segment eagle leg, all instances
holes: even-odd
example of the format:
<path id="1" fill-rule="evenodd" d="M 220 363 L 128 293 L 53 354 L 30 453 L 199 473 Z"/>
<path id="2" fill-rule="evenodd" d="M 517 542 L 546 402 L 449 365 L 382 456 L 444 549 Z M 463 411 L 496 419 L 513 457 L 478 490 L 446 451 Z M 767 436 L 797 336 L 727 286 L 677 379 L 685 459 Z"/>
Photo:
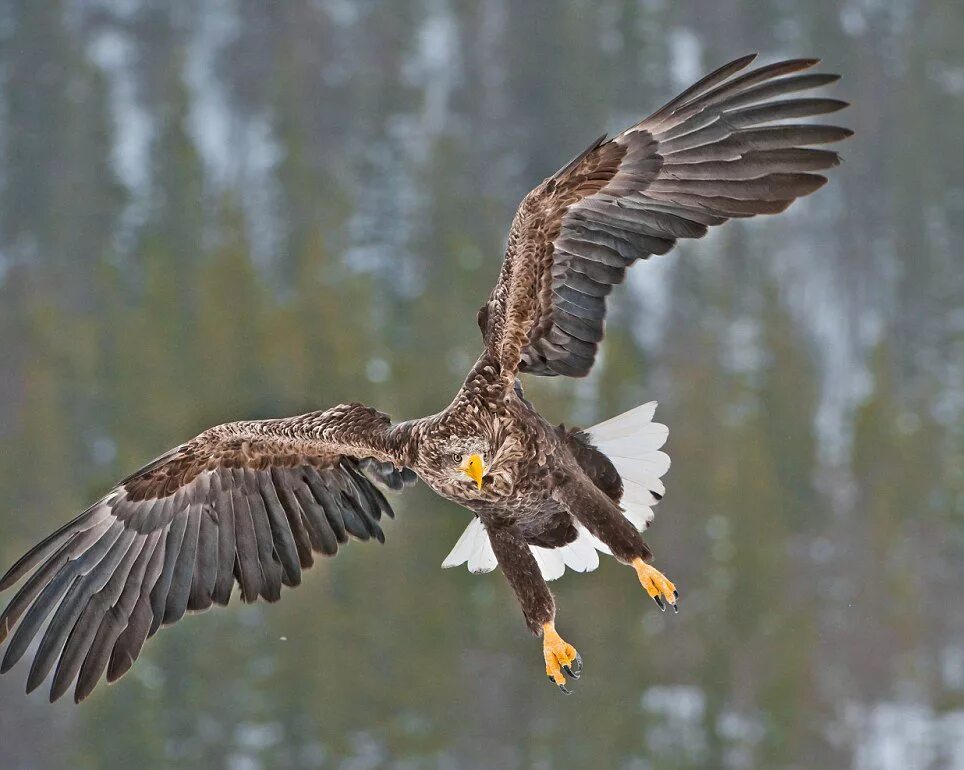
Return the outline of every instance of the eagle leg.
<path id="1" fill-rule="evenodd" d="M 509 528 L 497 526 L 483 520 L 494 552 L 503 572 L 520 603 L 528 627 L 534 634 L 543 636 L 543 652 L 547 675 L 552 683 L 556 685 L 566 694 L 571 694 L 566 685 L 566 674 L 573 680 L 580 678 L 583 666 L 582 659 L 574 648 L 560 637 L 554 626 L 555 612 L 554 600 L 528 544 Z"/>
<path id="2" fill-rule="evenodd" d="M 674 584 L 659 571 L 647 563 L 641 558 L 637 558 L 630 563 L 636 572 L 640 582 L 649 595 L 655 602 L 661 611 L 665 611 L 665 604 L 671 605 L 675 612 L 679 612 L 677 603 L 679 595 Z"/>
<path id="3" fill-rule="evenodd" d="M 666 604 L 671 605 L 678 613 L 678 593 L 673 583 L 646 562 L 652 559 L 652 553 L 636 529 L 609 498 L 589 480 L 570 476 L 554 488 L 553 496 L 564 505 L 575 518 L 608 547 L 617 560 L 634 568 L 643 587 L 661 610 L 665 611 Z"/>
<path id="4" fill-rule="evenodd" d="M 550 621 L 543 625 L 543 653 L 546 665 L 546 672 L 550 681 L 559 687 L 564 694 L 572 694 L 566 686 L 566 675 L 575 680 L 580 677 L 583 667 L 582 659 L 573 646 L 565 642 L 555 629 L 554 623 Z"/>

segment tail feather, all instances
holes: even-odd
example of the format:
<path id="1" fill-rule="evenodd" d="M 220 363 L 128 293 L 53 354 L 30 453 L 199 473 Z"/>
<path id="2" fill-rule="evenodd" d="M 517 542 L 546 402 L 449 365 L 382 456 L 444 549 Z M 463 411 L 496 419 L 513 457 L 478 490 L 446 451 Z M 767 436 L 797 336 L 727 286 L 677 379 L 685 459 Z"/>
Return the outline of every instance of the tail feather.
<path id="1" fill-rule="evenodd" d="M 559 549 L 554 549 L 561 553 L 566 567 L 577 572 L 587 572 L 595 570 L 599 565 L 599 557 L 594 541 L 599 543 L 581 524 L 578 528 L 578 536 L 573 542 Z"/>
<path id="2" fill-rule="evenodd" d="M 477 573 L 483 573 L 492 571 L 498 563 L 487 534 L 480 519 L 474 516 L 472 521 L 465 530 L 452 550 L 442 563 L 442 568 L 450 568 L 466 563 L 470 572 Z"/>
<path id="3" fill-rule="evenodd" d="M 667 440 L 668 428 L 664 425 L 652 422 L 657 404 L 654 400 L 610 419 L 585 431 L 595 447 L 609 458 L 623 481 L 623 494 L 619 504 L 625 516 L 641 532 L 653 521 L 653 507 L 662 497 L 666 490 L 660 479 L 670 468 L 670 457 L 660 450 Z M 530 548 L 544 578 L 552 581 L 564 574 L 566 567 L 576 572 L 587 572 L 596 569 L 599 563 L 598 552 L 611 555 L 610 549 L 581 525 L 577 525 L 578 537 L 571 543 L 553 550 L 534 545 Z M 474 518 L 442 564 L 445 569 L 466 563 L 470 571 L 475 573 L 488 572 L 497 567 L 497 561 L 481 520 Z"/>
<path id="4" fill-rule="evenodd" d="M 640 428 L 630 435 L 611 437 L 607 435 L 597 436 L 592 428 L 587 431 L 592 437 L 597 446 L 604 444 L 607 448 L 607 453 L 612 457 L 641 458 L 649 457 L 664 445 L 668 437 L 668 428 L 664 425 L 657 423 L 649 423 L 644 427 Z"/>
<path id="5" fill-rule="evenodd" d="M 610 459 L 623 481 L 623 494 L 620 505 L 637 526 L 641 519 L 647 527 L 653 516 L 651 507 L 661 499 L 666 490 L 660 479 L 669 469 L 671 463 L 668 455 L 660 450 L 667 440 L 668 428 L 662 424 L 652 422 L 657 404 L 654 400 L 589 429 L 587 433 L 597 449 Z"/>
<path id="6" fill-rule="evenodd" d="M 536 561 L 545 580 L 551 581 L 561 577 L 565 570 L 565 559 L 561 549 L 551 549 L 530 545 L 530 549 Z"/>
<path id="7" fill-rule="evenodd" d="M 652 424 L 651 422 L 658 402 L 653 401 L 636 407 L 622 414 L 618 415 L 592 427 L 587 432 L 591 434 L 596 442 L 602 442 L 634 435 L 636 431 L 648 429 Z"/>
<path id="8" fill-rule="evenodd" d="M 635 507 L 649 508 L 657 504 L 662 497 L 664 488 L 659 479 L 649 477 L 644 484 L 640 479 L 632 480 L 623 477 L 623 493 L 620 505 L 624 507 L 628 505 Z"/>
<path id="9" fill-rule="evenodd" d="M 664 453 L 659 451 L 651 452 L 645 457 L 629 458 L 618 455 L 614 455 L 605 450 L 601 449 L 609 458 L 622 478 L 631 480 L 644 485 L 656 482 L 667 472 L 670 466 L 670 458 Z"/>

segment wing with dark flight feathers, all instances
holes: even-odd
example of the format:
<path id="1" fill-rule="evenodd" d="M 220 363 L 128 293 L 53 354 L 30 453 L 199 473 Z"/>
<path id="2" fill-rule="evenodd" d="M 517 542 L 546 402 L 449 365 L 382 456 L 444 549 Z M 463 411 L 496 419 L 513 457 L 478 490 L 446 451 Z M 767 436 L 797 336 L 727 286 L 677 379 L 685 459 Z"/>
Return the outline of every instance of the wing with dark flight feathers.
<path id="1" fill-rule="evenodd" d="M 286 419 L 232 423 L 215 427 L 168 452 L 130 476 L 90 508 L 28 552 L 0 580 L 0 591 L 29 576 L 0 617 L 0 643 L 13 631 L 0 670 L 7 671 L 26 653 L 33 639 L 41 637 L 28 678 L 28 692 L 39 686 L 56 665 L 50 696 L 52 701 L 62 696 L 76 679 L 75 701 L 86 699 L 104 673 L 111 683 L 128 671 L 149 636 L 189 612 L 227 604 L 237 582 L 243 602 L 279 600 L 282 586 L 297 586 L 316 555 L 333 556 L 349 538 L 385 540 L 378 520 L 394 512 L 373 481 L 397 490 L 415 481 L 414 472 L 400 465 L 387 416 L 361 405 L 349 405 Z"/>
<path id="2" fill-rule="evenodd" d="M 841 140 L 852 134 L 847 128 L 796 121 L 847 107 L 844 101 L 795 95 L 838 80 L 837 74 L 801 73 L 818 62 L 814 58 L 785 61 L 740 73 L 755 57 L 747 55 L 711 73 L 649 117 L 609 140 L 604 136 L 526 196 L 513 219 L 500 279 L 479 315 L 485 343 L 510 384 L 516 371 L 542 375 L 584 376 L 589 372 L 603 334 L 607 295 L 636 260 L 668 252 L 679 238 L 702 238 L 708 228 L 734 218 L 782 212 L 798 197 L 812 193 L 827 181 L 815 172 L 838 165 L 838 153 L 812 147 Z"/>

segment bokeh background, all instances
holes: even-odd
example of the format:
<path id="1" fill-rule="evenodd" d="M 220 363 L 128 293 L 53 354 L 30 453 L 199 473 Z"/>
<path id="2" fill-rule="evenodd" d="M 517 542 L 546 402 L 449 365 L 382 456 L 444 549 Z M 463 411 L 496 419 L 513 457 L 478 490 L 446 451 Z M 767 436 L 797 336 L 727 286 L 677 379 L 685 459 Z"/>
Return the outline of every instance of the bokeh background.
<path id="1" fill-rule="evenodd" d="M 649 541 L 684 595 L 679 617 L 658 614 L 627 570 L 609 560 L 592 576 L 568 574 L 555 585 L 562 633 L 582 651 L 587 672 L 567 699 L 545 682 L 540 653 L 501 577 L 438 569 L 469 517 L 421 487 L 399 498 L 386 545 L 356 544 L 316 570 L 278 605 L 232 608 L 185 621 L 155 638 L 130 676 L 78 707 L 22 694 L 25 665 L 0 681 L 0 764 L 4 768 L 439 768 L 800 769 L 933 770 L 964 767 L 964 15 L 960 0 L 582 0 L 564 3 L 505 0 L 210 0 L 3 0 L 0 16 L 0 557 L 4 565 L 130 470 L 210 424 L 236 418 L 285 415 L 358 398 L 406 419 L 444 407 L 480 347 L 474 314 L 496 277 L 508 223 L 521 196 L 601 133 L 634 123 L 708 68 L 753 49 L 774 58 L 817 54 L 845 79 L 832 90 L 855 105 L 837 118 L 857 131 L 828 187 L 780 217 L 735 224 L 638 267 L 614 297 L 605 353 L 588 380 L 527 382 L 527 393 L 551 418 L 584 425 L 656 398 L 674 463 Z"/>

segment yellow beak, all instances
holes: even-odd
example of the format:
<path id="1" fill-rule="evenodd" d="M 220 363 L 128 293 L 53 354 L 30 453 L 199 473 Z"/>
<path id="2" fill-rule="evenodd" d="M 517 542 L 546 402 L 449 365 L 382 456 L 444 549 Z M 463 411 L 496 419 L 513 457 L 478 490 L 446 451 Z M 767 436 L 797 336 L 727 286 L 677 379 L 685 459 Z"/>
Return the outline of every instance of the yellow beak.
<path id="1" fill-rule="evenodd" d="M 482 487 L 482 482 L 485 470 L 481 456 L 478 454 L 472 454 L 460 465 L 460 470 L 472 479 L 480 490 Z"/>

